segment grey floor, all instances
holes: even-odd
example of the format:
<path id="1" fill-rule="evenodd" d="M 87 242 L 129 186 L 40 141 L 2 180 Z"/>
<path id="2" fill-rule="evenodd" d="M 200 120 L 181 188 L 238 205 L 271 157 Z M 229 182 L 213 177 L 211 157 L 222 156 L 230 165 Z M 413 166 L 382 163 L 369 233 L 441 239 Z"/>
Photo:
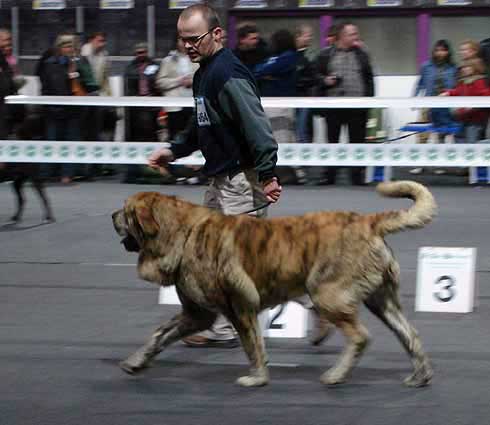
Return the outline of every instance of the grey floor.
<path id="1" fill-rule="evenodd" d="M 135 256 L 125 252 L 111 226 L 110 213 L 121 206 L 128 195 L 141 190 L 157 190 L 199 203 L 204 187 L 120 185 L 116 180 L 68 187 L 52 186 L 48 188 L 57 219 L 57 223 L 39 226 L 41 214 L 36 196 L 28 189 L 28 204 L 24 222 L 17 227 L 0 226 L 0 425 L 145 424 L 235 424 L 342 424 L 481 425 L 489 423 L 490 411 L 490 254 L 489 230 L 490 191 L 452 183 L 430 186 L 441 208 L 438 218 L 426 229 L 399 234 L 389 238 L 402 267 L 402 300 L 407 316 L 418 329 L 435 368 L 433 386 L 423 389 L 406 389 L 401 381 L 411 371 L 408 359 L 391 333 L 365 310 L 362 314 L 374 340 L 348 383 L 335 388 L 326 388 L 319 383 L 319 375 L 334 362 L 342 347 L 342 338 L 337 334 L 321 347 L 311 347 L 306 340 L 268 339 L 267 344 L 271 366 L 271 385 L 258 389 L 241 389 L 233 381 L 246 371 L 246 361 L 241 349 L 193 349 L 177 344 L 160 355 L 154 367 L 137 377 L 125 376 L 116 364 L 140 345 L 157 325 L 175 313 L 175 307 L 157 305 L 157 289 L 137 279 L 135 271 Z M 427 245 L 478 247 L 479 306 L 473 314 L 414 313 L 416 258 L 418 247 Z M 409 201 L 384 199 L 376 195 L 373 187 L 301 187 L 287 186 L 280 203 L 272 208 L 271 215 L 295 215 L 318 209 L 350 209 L 367 212 L 409 206 Z M 0 186 L 0 221 L 6 221 L 13 210 L 13 198 L 7 184 Z"/>

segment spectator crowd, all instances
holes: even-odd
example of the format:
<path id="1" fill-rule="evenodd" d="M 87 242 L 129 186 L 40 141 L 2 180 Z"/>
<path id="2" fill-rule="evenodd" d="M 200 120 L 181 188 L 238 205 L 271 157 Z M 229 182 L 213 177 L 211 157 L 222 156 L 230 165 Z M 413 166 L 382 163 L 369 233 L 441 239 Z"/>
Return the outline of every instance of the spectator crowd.
<path id="1" fill-rule="evenodd" d="M 233 52 L 255 77 L 262 97 L 307 96 L 354 97 L 375 96 L 373 65 L 369 52 L 356 25 L 347 22 L 331 26 L 325 37 L 326 46 L 315 56 L 312 52 L 313 28 L 303 23 L 292 32 L 287 29 L 276 30 L 267 41 L 253 22 L 247 22 L 237 26 L 236 43 Z M 26 108 L 4 104 L 3 97 L 16 93 L 25 83 L 12 50 L 12 35 L 7 29 L 0 29 L 0 141 L 13 136 L 16 128 L 28 114 L 37 117 L 41 124 L 39 134 L 32 134 L 32 138 L 60 141 L 75 140 L 114 140 L 116 125 L 123 115 L 117 108 L 96 107 L 48 106 L 41 108 Z M 83 42 L 78 34 L 66 32 L 58 35 L 54 44 L 41 55 L 35 71 L 40 81 L 42 95 L 82 96 L 111 96 L 109 80 L 111 65 L 106 47 L 107 35 L 103 32 L 94 32 Z M 458 61 L 454 57 L 449 42 L 441 39 L 434 44 L 429 61 L 422 65 L 414 92 L 414 96 L 490 96 L 490 38 L 480 43 L 466 39 L 459 44 Z M 134 44 L 134 57 L 124 71 L 124 96 L 192 96 L 193 76 L 198 66 L 190 60 L 180 39 L 176 37 L 174 47 L 162 61 L 150 57 L 148 45 L 143 42 Z M 321 110 L 279 108 L 266 110 L 277 143 L 312 143 L 314 113 L 326 119 L 326 139 L 330 143 L 339 143 L 341 128 L 346 126 L 351 142 L 366 143 L 366 130 L 370 112 L 366 109 L 331 109 Z M 173 140 L 185 128 L 193 109 L 183 108 L 128 107 L 124 109 L 125 141 L 154 141 Z M 443 142 L 446 136 L 455 133 L 455 143 L 476 143 L 484 138 L 490 113 L 484 109 L 461 108 L 454 110 L 439 108 L 421 112 L 420 119 L 432 123 L 437 142 Z M 117 171 L 111 166 L 85 166 L 44 164 L 43 176 L 69 184 L 76 178 L 91 180 Z M 148 172 L 146 167 L 131 165 L 124 168 L 122 180 L 128 183 L 140 182 Z M 336 184 L 337 168 L 331 166 L 315 178 L 315 183 Z M 360 185 L 365 183 L 364 168 L 350 167 L 351 184 Z M 176 169 L 174 174 L 193 182 L 198 181 L 195 170 Z M 295 168 L 294 177 L 298 183 L 312 182 L 307 170 Z M 427 139 L 420 136 L 420 143 Z"/>

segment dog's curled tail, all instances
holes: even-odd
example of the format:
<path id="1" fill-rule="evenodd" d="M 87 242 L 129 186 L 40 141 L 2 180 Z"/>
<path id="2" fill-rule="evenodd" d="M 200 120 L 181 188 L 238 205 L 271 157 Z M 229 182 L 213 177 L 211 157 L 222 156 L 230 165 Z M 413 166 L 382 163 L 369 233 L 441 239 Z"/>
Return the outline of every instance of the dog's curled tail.
<path id="1" fill-rule="evenodd" d="M 409 229 L 417 229 L 422 227 L 431 222 L 437 211 L 437 205 L 434 198 L 428 189 L 422 185 L 411 181 L 400 181 L 396 182 L 380 183 L 376 189 L 382 195 L 388 197 L 409 198 L 415 201 L 414 205 L 407 210 L 389 211 L 377 214 L 373 214 L 373 225 L 376 232 L 382 236 L 392 233 Z"/>

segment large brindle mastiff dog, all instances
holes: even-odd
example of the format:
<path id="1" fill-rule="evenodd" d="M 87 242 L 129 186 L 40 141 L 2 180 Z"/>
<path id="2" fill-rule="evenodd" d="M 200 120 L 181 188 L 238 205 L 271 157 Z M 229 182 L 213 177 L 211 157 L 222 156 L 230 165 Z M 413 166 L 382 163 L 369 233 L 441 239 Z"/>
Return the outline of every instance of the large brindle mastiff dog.
<path id="1" fill-rule="evenodd" d="M 175 198 L 152 192 L 139 193 L 127 199 L 123 209 L 113 213 L 113 223 L 127 250 L 139 253 L 138 270 L 140 278 L 159 285 L 175 285 L 182 304 L 182 312 L 156 330 L 150 340 L 121 364 L 123 370 L 131 374 L 143 370 L 159 352 L 175 341 L 210 327 L 219 313 L 224 314 L 236 328 L 251 365 L 250 374 L 237 380 L 241 386 L 260 386 L 269 383 L 267 359 L 257 317 L 260 311 L 308 294 L 319 314 L 341 330 L 346 340 L 346 346 L 337 363 L 320 377 L 324 384 L 338 384 L 344 382 L 368 345 L 369 336 L 359 317 L 359 306 L 363 303 L 394 332 L 412 360 L 414 371 L 404 382 L 410 386 L 424 386 L 430 382 L 432 374 L 430 363 L 416 331 L 402 313 L 398 292 L 399 282 L 399 266 L 384 239 L 385 234 L 420 228 L 431 221 L 436 211 L 435 200 L 426 188 L 414 182 L 401 181 L 381 184 L 376 188 L 383 196 L 412 198 L 415 202 L 409 209 L 368 214 L 341 211 L 308 213 L 303 216 L 257 219 L 246 215 L 230 216 Z"/>

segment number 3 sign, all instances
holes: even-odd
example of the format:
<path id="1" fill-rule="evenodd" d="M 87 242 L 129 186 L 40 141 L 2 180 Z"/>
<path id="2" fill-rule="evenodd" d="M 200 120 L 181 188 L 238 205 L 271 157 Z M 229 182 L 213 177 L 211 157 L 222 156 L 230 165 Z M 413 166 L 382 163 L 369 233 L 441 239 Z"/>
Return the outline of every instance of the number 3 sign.
<path id="1" fill-rule="evenodd" d="M 419 249 L 418 264 L 416 304 L 416 311 L 450 312 L 465 313 L 473 311 L 474 299 L 476 248 L 453 248 L 423 247 Z"/>

